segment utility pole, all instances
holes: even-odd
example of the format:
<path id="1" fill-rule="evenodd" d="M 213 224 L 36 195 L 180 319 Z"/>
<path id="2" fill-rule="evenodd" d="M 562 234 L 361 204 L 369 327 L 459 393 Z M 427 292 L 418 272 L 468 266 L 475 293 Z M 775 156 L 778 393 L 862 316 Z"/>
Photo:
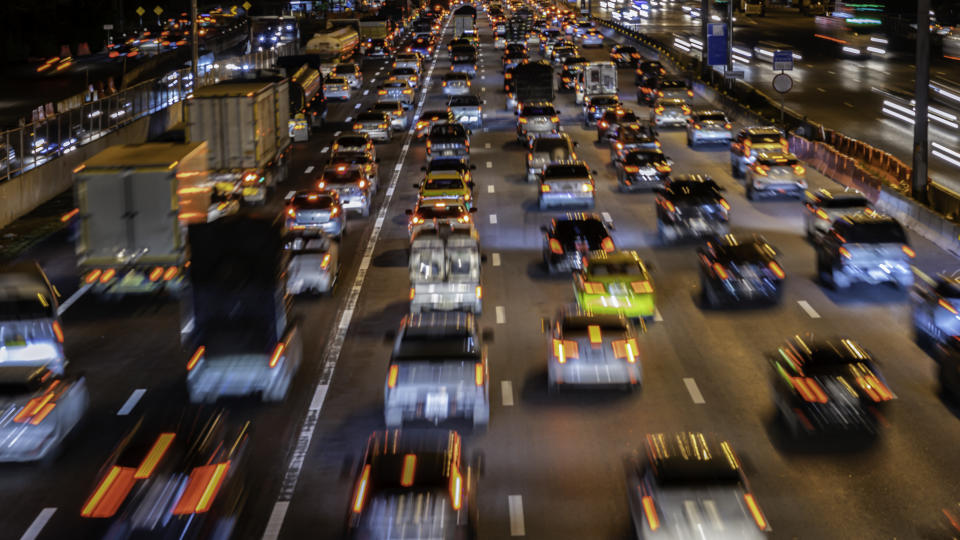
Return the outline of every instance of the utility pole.
<path id="1" fill-rule="evenodd" d="M 707 60 L 707 45 L 708 33 L 707 26 L 709 18 L 709 14 L 710 0 L 701 0 L 701 5 L 700 30 L 702 46 L 701 55 L 701 78 L 706 79 L 711 70 Z"/>
<path id="2" fill-rule="evenodd" d="M 733 32 L 734 28 L 733 11 L 733 4 L 734 0 L 727 0 L 727 19 L 728 23 L 727 40 L 727 72 L 733 72 Z M 731 88 L 735 80 L 736 79 L 731 79 Z"/>
<path id="3" fill-rule="evenodd" d="M 923 202 L 927 201 L 928 153 L 929 148 L 928 133 L 928 104 L 929 82 L 930 53 L 929 34 L 929 22 L 930 0 L 918 0 L 916 50 L 916 56 L 914 133 L 912 183 L 912 194 L 915 199 Z"/>
<path id="4" fill-rule="evenodd" d="M 192 86 L 195 92 L 199 86 L 198 71 L 199 51 L 198 18 L 198 11 L 197 0 L 191 0 L 191 35 L 192 57 L 192 64 L 191 68 L 192 78 Z"/>

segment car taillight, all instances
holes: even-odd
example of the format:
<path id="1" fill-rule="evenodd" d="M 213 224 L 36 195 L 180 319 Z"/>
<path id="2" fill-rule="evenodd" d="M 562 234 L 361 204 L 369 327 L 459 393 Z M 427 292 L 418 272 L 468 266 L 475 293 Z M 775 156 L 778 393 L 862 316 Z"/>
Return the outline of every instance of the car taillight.
<path id="1" fill-rule="evenodd" d="M 823 220 L 825 221 L 829 221 L 830 219 L 829 215 L 822 209 L 817 209 L 815 213 L 818 218 Z"/>
<path id="2" fill-rule="evenodd" d="M 663 201 L 663 206 L 667 211 L 672 213 L 675 211 L 675 207 L 673 203 L 670 201 Z"/>
<path id="3" fill-rule="evenodd" d="M 556 359 L 560 364 L 564 364 L 570 358 L 575 359 L 579 358 L 577 342 L 568 340 L 553 339 L 553 352 Z"/>
<path id="4" fill-rule="evenodd" d="M 838 249 L 839 254 L 845 258 L 850 259 L 852 259 L 852 256 L 848 249 L 842 246 Z"/>
<path id="5" fill-rule="evenodd" d="M 321 264 L 321 268 L 326 270 L 329 266 L 331 258 L 331 256 L 328 252 L 328 254 L 325 254 L 322 260 Z"/>
<path id="6" fill-rule="evenodd" d="M 744 495 L 744 499 L 759 529 L 763 530 L 767 530 L 767 523 L 765 518 L 754 498 L 752 494 L 748 493 Z"/>
<path id="7" fill-rule="evenodd" d="M 958 310 L 953 307 L 950 303 L 943 299 L 940 299 L 938 302 L 939 306 L 945 309 L 954 315 L 958 315 Z"/>
<path id="8" fill-rule="evenodd" d="M 592 183 L 585 183 L 581 185 L 581 191 L 586 192 L 592 192 L 594 191 L 594 187 Z"/>
<path id="9" fill-rule="evenodd" d="M 383 89 L 379 90 L 378 91 L 378 95 L 386 95 L 387 93 L 387 91 Z"/>
<path id="10" fill-rule="evenodd" d="M 909 246 L 905 245 L 901 245 L 901 249 L 905 255 L 906 254 L 909 258 L 915 258 L 916 254 L 914 250 L 912 250 Z"/>
<path id="11" fill-rule="evenodd" d="M 297 214 L 296 210 L 290 207 L 287 211 L 288 216 L 292 218 L 295 218 Z M 155 281 L 155 278 L 150 280 Z"/>
<path id="12" fill-rule="evenodd" d="M 766 176 L 768 175 L 767 171 L 769 170 L 769 166 L 757 164 L 754 168 L 755 173 L 761 176 Z"/>
<path id="13" fill-rule="evenodd" d="M 551 253 L 556 254 L 563 254 L 563 249 L 561 244 L 558 239 L 552 238 L 549 241 L 549 246 Z"/>
<path id="14" fill-rule="evenodd" d="M 613 252 L 615 248 L 612 238 L 608 237 L 604 238 L 602 242 L 601 241 L 601 246 L 602 250 L 608 253 Z"/>
<path id="15" fill-rule="evenodd" d="M 607 121 L 603 120 L 601 120 L 598 124 L 599 127 L 603 128 L 607 128 L 609 125 Z"/>
<path id="16" fill-rule="evenodd" d="M 665 163 L 659 163 L 655 164 L 655 169 L 660 173 L 668 173 L 672 170 L 671 166 Z"/>
<path id="17" fill-rule="evenodd" d="M 51 326 L 52 332 L 54 333 L 55 337 L 59 343 L 64 343 L 64 335 L 59 321 L 52 321 Z"/>
<path id="18" fill-rule="evenodd" d="M 189 360 L 186 367 L 187 371 L 192 370 L 203 356 L 205 352 L 205 346 L 199 346 Z"/>
<path id="19" fill-rule="evenodd" d="M 813 403 L 826 403 L 829 399 L 815 379 L 807 377 L 791 377 L 791 384 L 805 401 Z"/>
<path id="20" fill-rule="evenodd" d="M 475 364 L 475 385 L 478 387 L 483 386 L 484 381 L 485 377 L 484 371 L 484 367 L 482 363 Z"/>
<path id="21" fill-rule="evenodd" d="M 543 193 L 550 192 L 551 190 L 550 186 L 547 184 L 542 184 L 540 187 L 540 191 Z"/>
<path id="22" fill-rule="evenodd" d="M 520 124 L 526 124 L 528 121 L 528 119 L 524 117 L 521 117 L 517 119 Z"/>
<path id="23" fill-rule="evenodd" d="M 462 506 L 462 477 L 460 473 L 458 465 L 451 465 L 451 472 L 449 484 L 449 488 L 451 499 L 451 504 L 454 510 L 460 510 Z"/>
<path id="24" fill-rule="evenodd" d="M 164 273 L 163 278 L 164 281 L 169 281 L 173 279 L 179 272 L 179 268 L 175 266 L 170 266 L 172 267 L 168 267 Z"/>
<path id="25" fill-rule="evenodd" d="M 785 279 L 785 273 L 778 263 L 771 261 L 768 265 L 768 267 L 778 279 Z"/>
<path id="26" fill-rule="evenodd" d="M 116 275 L 116 269 L 110 268 L 103 272 L 99 279 L 100 283 L 105 284 L 112 280 Z"/>
<path id="27" fill-rule="evenodd" d="M 864 376 L 857 376 L 856 380 L 858 384 L 871 399 L 873 402 L 882 402 L 892 400 L 894 396 L 887 386 L 882 382 L 873 374 L 869 374 Z"/>
<path id="28" fill-rule="evenodd" d="M 399 367 L 396 365 L 391 365 L 389 369 L 388 375 L 388 379 L 387 383 L 389 388 L 395 388 L 398 379 Z"/>
<path id="29" fill-rule="evenodd" d="M 132 467 L 122 467 L 114 465 L 110 470 L 84 505 L 81 511 L 81 516 L 89 518 L 104 518 L 113 516 L 125 499 L 136 482 L 135 471 Z"/>
<path id="30" fill-rule="evenodd" d="M 719 263 L 716 262 L 712 264 L 713 270 L 719 279 L 724 280 L 728 279 L 729 276 L 725 268 Z"/>
<path id="31" fill-rule="evenodd" d="M 273 368 L 277 366 L 285 350 L 285 343 L 281 342 L 282 343 L 278 343 L 272 353 L 268 364 L 269 368 Z"/>
<path id="32" fill-rule="evenodd" d="M 663 113 L 665 109 L 661 106 L 659 106 L 655 108 L 655 113 L 659 115 Z"/>
<path id="33" fill-rule="evenodd" d="M 781 146 L 784 153 L 787 153 L 789 149 L 787 140 L 781 137 L 780 142 Z"/>
<path id="34" fill-rule="evenodd" d="M 559 118 L 558 116 L 554 116 L 550 118 L 551 122 L 555 123 L 559 122 Z"/>
<path id="35" fill-rule="evenodd" d="M 728 202 L 724 199 L 719 199 L 718 204 L 726 210 L 729 211 L 731 207 L 730 206 Z"/>
<path id="36" fill-rule="evenodd" d="M 691 90 L 687 90 L 687 94 L 689 97 L 693 97 L 694 95 L 693 91 Z"/>
<path id="37" fill-rule="evenodd" d="M 651 530 L 657 530 L 660 525 L 658 514 L 652 497 L 648 495 L 641 498 L 643 510 L 649 526 Z"/>
<path id="38" fill-rule="evenodd" d="M 597 282 L 584 282 L 583 286 L 586 292 L 590 294 L 602 294 L 606 291 L 603 283 Z"/>
<path id="39" fill-rule="evenodd" d="M 805 174 L 805 169 L 802 165 L 798 164 L 797 164 L 793 166 L 794 172 L 799 175 L 801 175 Z"/>
<path id="40" fill-rule="evenodd" d="M 330 212 L 329 216 L 332 218 L 338 216 L 340 212 L 340 207 L 334 207 Z"/>
<path id="41" fill-rule="evenodd" d="M 695 122 L 694 127 L 693 125 L 694 129 L 698 130 L 702 129 L 702 126 L 700 124 L 696 123 Z"/>
<path id="42" fill-rule="evenodd" d="M 365 465 L 360 479 L 357 484 L 356 493 L 352 509 L 354 513 L 360 513 L 363 507 L 371 470 L 371 465 Z"/>

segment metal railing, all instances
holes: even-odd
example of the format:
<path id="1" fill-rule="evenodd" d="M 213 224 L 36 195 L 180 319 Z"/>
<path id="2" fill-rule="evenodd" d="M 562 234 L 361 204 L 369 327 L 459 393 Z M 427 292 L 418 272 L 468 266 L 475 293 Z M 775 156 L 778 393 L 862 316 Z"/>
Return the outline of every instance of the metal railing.
<path id="1" fill-rule="evenodd" d="M 192 72 L 188 67 L 171 72 L 164 76 L 148 80 L 121 91 L 94 99 L 85 99 L 80 106 L 48 116 L 43 119 L 0 133 L 0 183 L 58 158 L 133 122 L 184 100 L 193 90 Z M 273 67 L 278 57 L 296 53 L 298 44 L 293 42 L 283 44 L 271 50 L 220 60 L 199 67 L 198 86 L 205 86 L 236 77 L 244 71 Z"/>

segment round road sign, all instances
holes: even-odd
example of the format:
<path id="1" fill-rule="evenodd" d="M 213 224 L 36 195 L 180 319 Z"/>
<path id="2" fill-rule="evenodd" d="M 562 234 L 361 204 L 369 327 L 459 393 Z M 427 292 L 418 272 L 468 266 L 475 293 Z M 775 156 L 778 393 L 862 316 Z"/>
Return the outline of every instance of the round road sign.
<path id="1" fill-rule="evenodd" d="M 780 93 L 785 93 L 789 92 L 792 88 L 793 84 L 792 78 L 788 75 L 784 73 L 780 73 L 782 74 L 778 74 L 773 78 L 772 85 L 775 90 Z"/>

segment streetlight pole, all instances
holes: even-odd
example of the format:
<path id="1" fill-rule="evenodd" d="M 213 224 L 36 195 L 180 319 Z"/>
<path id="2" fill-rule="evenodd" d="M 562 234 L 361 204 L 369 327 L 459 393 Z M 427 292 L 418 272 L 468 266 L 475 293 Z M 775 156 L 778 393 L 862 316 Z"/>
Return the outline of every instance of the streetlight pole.
<path id="1" fill-rule="evenodd" d="M 707 56 L 708 54 L 707 46 L 708 34 L 707 26 L 709 17 L 709 0 L 701 0 L 701 5 L 700 30 L 702 46 L 701 51 L 701 77 L 706 79 L 711 68 L 708 64 Z"/>
<path id="2" fill-rule="evenodd" d="M 198 11 L 197 0 L 191 0 L 191 32 L 192 62 L 191 70 L 192 78 L 192 86 L 195 91 L 199 87 L 198 70 L 199 51 L 198 18 Z"/>
<path id="3" fill-rule="evenodd" d="M 929 32 L 929 22 L 930 0 L 918 0 L 916 50 L 916 56 L 914 134 L 912 180 L 911 192 L 915 200 L 925 201 L 928 176 L 928 100 L 930 55 Z"/>

